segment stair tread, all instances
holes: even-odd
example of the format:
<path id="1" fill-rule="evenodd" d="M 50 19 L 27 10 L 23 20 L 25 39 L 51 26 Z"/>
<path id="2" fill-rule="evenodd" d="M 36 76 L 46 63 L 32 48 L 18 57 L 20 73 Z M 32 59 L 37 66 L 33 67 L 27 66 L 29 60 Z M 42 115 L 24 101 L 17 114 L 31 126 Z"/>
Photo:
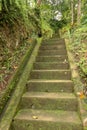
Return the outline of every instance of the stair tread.
<path id="1" fill-rule="evenodd" d="M 47 79 L 49 80 L 43 79 L 31 79 L 33 80 L 29 80 L 28 83 L 31 82 L 50 82 L 54 83 L 52 82 L 56 83 L 67 82 L 65 83 L 70 82 L 74 82 L 71 80 L 52 80 L 54 79 L 51 80 Z"/>
<path id="2" fill-rule="evenodd" d="M 50 55 L 48 54 L 53 55 L 67 55 L 67 51 L 65 50 L 61 51 L 63 50 L 39 50 L 38 53 L 38 55 Z"/>
<path id="3" fill-rule="evenodd" d="M 62 80 L 60 79 L 65 79 L 68 80 L 66 79 L 70 80 L 71 78 L 71 73 L 70 69 L 64 70 L 66 69 L 60 69 L 62 70 L 58 69 L 34 69 L 31 71 L 30 78 L 31 79 L 57 79 Z"/>
<path id="4" fill-rule="evenodd" d="M 51 56 L 49 55 L 45 56 L 47 55 L 41 56 L 36 56 L 39 57 L 60 57 L 61 58 L 63 56 L 68 56 L 64 54 L 65 55 L 55 55 Z"/>
<path id="5" fill-rule="evenodd" d="M 34 63 L 39 64 L 43 64 L 43 63 L 46 64 L 68 64 L 68 63 L 65 59 L 65 61 L 60 62 L 62 61 L 59 62 L 59 61 L 54 62 L 56 61 L 52 62 L 46 62 L 44 63 L 44 61 L 39 62 L 37 61 Z"/>
<path id="6" fill-rule="evenodd" d="M 47 45 L 43 46 L 45 45 L 41 45 L 40 49 L 48 49 L 52 48 L 55 49 L 65 49 L 65 46 L 63 45 L 49 45 L 51 46 Z"/>
<path id="7" fill-rule="evenodd" d="M 46 69 L 42 70 L 39 70 L 33 69 L 32 72 L 70 72 L 70 69 L 63 69 L 65 70 L 61 69 L 56 69 L 44 70 Z"/>
<path id="8" fill-rule="evenodd" d="M 37 110 L 25 109 L 21 109 L 17 114 L 14 119 L 14 120 L 18 119 L 16 120 L 30 120 L 34 121 L 34 120 L 38 121 L 42 121 L 57 122 L 66 122 L 78 124 L 81 124 L 81 121 L 79 117 L 77 112 L 73 112 L 72 110 L 72 112 L 68 111 L 56 110 L 55 111 L 51 110 Z"/>
<path id="9" fill-rule="evenodd" d="M 61 51 L 67 52 L 66 49 L 63 49 L 59 50 L 61 49 L 55 50 L 50 50 L 46 49 L 48 50 L 40 50 L 37 52 L 56 52 L 60 51 L 63 52 Z"/>
<path id="10" fill-rule="evenodd" d="M 24 93 L 23 97 L 29 98 L 30 97 L 35 98 L 33 97 L 38 98 L 44 98 L 57 99 L 63 99 L 61 98 L 66 99 L 76 99 L 76 96 L 72 93 L 56 92 L 52 93 L 53 92 L 47 93 L 49 92 L 27 92 L 25 93 Z"/>

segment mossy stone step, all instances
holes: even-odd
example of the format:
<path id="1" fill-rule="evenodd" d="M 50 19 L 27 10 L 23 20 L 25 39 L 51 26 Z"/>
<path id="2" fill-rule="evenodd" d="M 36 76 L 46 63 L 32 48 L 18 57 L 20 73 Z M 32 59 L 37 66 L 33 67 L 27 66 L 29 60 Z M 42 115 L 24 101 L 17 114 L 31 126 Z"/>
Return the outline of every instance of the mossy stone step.
<path id="1" fill-rule="evenodd" d="M 45 41 L 56 41 L 61 42 L 61 41 L 65 42 L 65 39 L 63 38 L 55 38 L 57 37 L 53 38 L 53 37 L 48 40 Z"/>
<path id="2" fill-rule="evenodd" d="M 69 70 L 32 70 L 29 78 L 32 79 L 53 79 L 62 80 L 60 79 L 65 80 L 70 80 L 71 78 L 71 71 Z"/>
<path id="3" fill-rule="evenodd" d="M 52 111 L 48 110 L 50 111 L 46 110 L 45 111 L 43 110 L 38 110 L 22 109 L 24 110 L 20 110 L 15 117 L 13 122 L 12 124 L 12 128 L 15 130 L 83 130 L 83 127 L 80 119 L 77 113 L 78 112 L 62 111 Z"/>
<path id="4" fill-rule="evenodd" d="M 42 50 L 40 51 L 39 49 L 38 54 L 40 56 L 42 56 L 49 55 L 47 56 L 52 55 L 67 55 L 67 51 L 65 49 L 63 50 L 59 49 L 61 50 Z"/>
<path id="5" fill-rule="evenodd" d="M 75 95 L 71 93 L 63 93 L 65 92 L 61 93 L 55 92 L 56 93 L 41 92 L 26 92 L 22 97 L 22 99 L 20 105 L 22 109 L 24 108 L 37 109 L 41 109 L 48 110 L 46 109 L 51 110 L 62 110 L 73 111 L 77 111 L 78 109 L 78 103 L 77 99 Z"/>
<path id="6" fill-rule="evenodd" d="M 65 60 L 65 62 L 35 62 L 33 66 L 34 69 L 50 69 L 48 70 L 53 69 L 69 69 L 70 67 L 69 66 L 69 62 L 68 64 Z"/>
<path id="7" fill-rule="evenodd" d="M 51 55 L 47 56 L 37 56 L 36 58 L 36 62 L 65 62 L 66 61 L 67 63 L 68 59 L 68 56 L 66 55 L 56 55 L 50 56 Z"/>
<path id="8" fill-rule="evenodd" d="M 31 92 L 29 91 L 40 92 L 68 92 L 66 93 L 70 92 L 73 92 L 74 90 L 74 85 L 72 81 L 70 80 L 29 80 L 26 85 L 26 86 L 27 91 Z"/>
<path id="9" fill-rule="evenodd" d="M 52 40 L 47 40 L 42 42 L 42 45 L 50 45 L 48 46 L 53 45 L 65 45 L 65 40 L 63 39 L 58 40 L 54 39 L 50 39 Z"/>
<path id="10" fill-rule="evenodd" d="M 51 46 L 47 45 L 41 45 L 40 50 L 56 50 L 60 49 L 63 50 L 67 48 L 63 45 L 49 45 Z"/>

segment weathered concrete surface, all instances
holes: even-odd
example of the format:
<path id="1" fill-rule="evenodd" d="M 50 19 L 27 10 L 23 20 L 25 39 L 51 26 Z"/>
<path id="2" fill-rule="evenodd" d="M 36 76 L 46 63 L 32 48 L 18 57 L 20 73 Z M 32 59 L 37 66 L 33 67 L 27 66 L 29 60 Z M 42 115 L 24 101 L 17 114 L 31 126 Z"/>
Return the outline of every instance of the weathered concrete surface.
<path id="1" fill-rule="evenodd" d="M 31 75 L 30 73 L 30 78 L 33 79 L 57 79 L 55 80 L 59 79 L 58 80 L 64 79 L 62 80 L 70 80 L 71 78 L 71 71 L 69 70 L 32 70 Z"/>
<path id="2" fill-rule="evenodd" d="M 66 55 L 61 55 L 63 56 L 59 55 L 55 55 L 53 56 L 47 55 L 49 56 L 37 56 L 36 61 L 39 62 L 68 62 L 68 56 Z"/>
<path id="3" fill-rule="evenodd" d="M 13 122 L 14 130 L 82 130 L 83 128 L 82 129 L 82 124 L 79 118 L 77 113 L 76 112 L 58 111 L 50 111 L 46 110 L 48 111 L 44 110 L 46 111 L 40 110 L 32 110 L 27 109 L 23 110 L 19 111 L 19 112 L 16 117 L 15 117 Z"/>
<path id="4" fill-rule="evenodd" d="M 32 91 L 36 92 L 34 91 L 39 92 L 68 92 L 66 93 L 70 92 L 74 92 L 74 86 L 73 88 L 74 85 L 72 81 L 70 80 L 40 80 L 42 79 L 38 80 L 36 80 L 32 79 L 34 80 L 29 80 L 26 85 L 27 92 L 28 90 L 29 92 Z"/>
<path id="5" fill-rule="evenodd" d="M 44 62 L 46 63 L 42 62 L 35 62 L 33 66 L 33 69 L 46 69 L 44 70 L 48 69 L 49 70 L 54 68 L 55 69 L 69 69 L 69 63 L 65 62 Z"/>
<path id="6" fill-rule="evenodd" d="M 28 82 L 26 86 L 26 91 L 29 91 L 23 94 L 20 104 L 20 110 L 15 117 L 13 122 L 12 125 L 12 129 L 17 130 L 83 130 L 83 126 L 81 121 L 80 116 L 78 113 L 79 109 L 78 102 L 76 95 L 74 93 L 74 86 L 72 81 L 71 70 L 68 62 L 68 58 L 66 49 L 64 39 L 60 40 L 53 40 L 49 41 L 44 41 L 41 46 L 35 63 L 34 62 L 33 69 L 29 77 Z M 60 51 L 58 47 L 56 50 L 53 50 L 53 45 L 57 46 L 61 46 L 61 43 L 63 47 Z M 63 64 L 60 65 L 61 61 L 62 63 L 64 62 L 68 64 L 68 66 L 65 70 L 62 65 Z M 51 49 L 46 50 L 48 49 L 45 47 L 43 51 L 43 46 L 45 46 L 45 45 Z M 58 64 L 54 64 L 55 61 Z M 63 49 L 63 53 L 62 54 L 62 49 Z"/>
<path id="7" fill-rule="evenodd" d="M 22 97 L 21 104 L 21 108 L 24 109 L 24 108 L 35 109 L 51 110 L 60 110 L 73 111 L 77 111 L 78 109 L 78 103 L 77 99 L 75 95 L 71 93 L 67 93 L 61 92 L 63 93 L 59 92 L 61 93 L 56 92 L 58 93 L 54 92 L 56 93 L 39 92 L 26 92 Z M 70 107 L 71 106 L 73 107 Z"/>

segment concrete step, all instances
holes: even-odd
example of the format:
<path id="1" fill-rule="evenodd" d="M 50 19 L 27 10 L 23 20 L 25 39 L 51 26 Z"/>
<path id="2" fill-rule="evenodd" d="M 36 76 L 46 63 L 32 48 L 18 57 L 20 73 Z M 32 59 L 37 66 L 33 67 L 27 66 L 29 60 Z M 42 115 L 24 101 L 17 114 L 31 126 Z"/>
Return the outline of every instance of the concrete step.
<path id="1" fill-rule="evenodd" d="M 51 46 L 47 45 L 41 45 L 40 50 L 56 50 L 60 49 L 63 50 L 67 48 L 63 45 L 49 45 Z"/>
<path id="2" fill-rule="evenodd" d="M 23 110 L 23 108 L 38 109 L 51 110 L 62 110 L 73 111 L 77 111 L 78 109 L 78 102 L 76 96 L 72 93 L 62 93 L 54 92 L 56 93 L 41 92 L 26 92 L 22 97 L 21 101 L 20 106 Z"/>
<path id="3" fill-rule="evenodd" d="M 51 38 L 47 41 L 55 41 L 62 42 L 60 41 L 65 42 L 65 39 L 63 38 L 60 39 L 60 38 L 53 37 L 55 38 Z"/>
<path id="4" fill-rule="evenodd" d="M 46 111 L 42 110 L 38 110 L 24 109 L 25 110 L 20 110 L 15 117 L 13 122 L 12 124 L 12 128 L 15 130 L 83 130 L 83 128 L 80 118 L 79 120 L 79 116 L 77 112 L 63 111 L 52 111 L 48 110 L 50 111 L 46 110 L 48 111 L 44 110 Z"/>
<path id="5" fill-rule="evenodd" d="M 58 39 L 60 40 L 54 39 L 50 39 L 52 40 L 47 40 L 42 42 L 42 45 L 50 45 L 48 46 L 53 45 L 65 45 L 65 40 L 63 39 Z"/>
<path id="6" fill-rule="evenodd" d="M 55 55 L 53 56 L 37 56 L 36 58 L 36 62 L 66 62 L 64 61 L 68 62 L 68 56 L 66 55 Z"/>
<path id="7" fill-rule="evenodd" d="M 40 92 L 67 92 L 67 93 L 75 91 L 74 90 L 74 85 L 72 81 L 70 80 L 29 80 L 26 85 L 26 86 L 27 91 L 31 92 L 29 91 Z"/>
<path id="8" fill-rule="evenodd" d="M 63 62 L 36 62 L 33 64 L 33 68 L 36 69 L 50 69 L 48 70 L 53 69 L 69 69 L 70 67 L 69 68 L 69 63 Z"/>
<path id="9" fill-rule="evenodd" d="M 32 79 L 51 79 L 64 80 L 70 80 L 71 78 L 71 71 L 69 70 L 32 70 L 29 78 Z"/>
<path id="10" fill-rule="evenodd" d="M 40 56 L 44 56 L 49 55 L 47 56 L 52 55 L 50 56 L 55 55 L 67 55 L 67 51 L 65 49 L 63 50 L 59 49 L 61 50 L 46 50 L 38 51 L 38 55 Z"/>

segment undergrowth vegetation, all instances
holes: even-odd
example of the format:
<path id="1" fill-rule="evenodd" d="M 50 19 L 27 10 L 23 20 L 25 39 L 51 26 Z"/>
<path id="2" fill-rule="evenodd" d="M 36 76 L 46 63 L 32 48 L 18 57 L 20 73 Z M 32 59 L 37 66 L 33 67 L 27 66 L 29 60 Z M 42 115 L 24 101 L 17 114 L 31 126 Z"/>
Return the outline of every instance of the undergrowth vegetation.
<path id="1" fill-rule="evenodd" d="M 80 70 L 80 74 L 83 79 L 84 77 L 84 80 L 87 84 L 87 36 L 86 31 L 87 33 L 87 27 L 85 26 L 81 26 L 76 29 L 75 30 L 73 34 L 72 33 L 73 37 L 72 46 L 71 44 L 72 47 L 71 48 L 75 56 L 76 62 Z"/>
<path id="2" fill-rule="evenodd" d="M 48 1 L 44 1 L 40 2 L 39 0 L 13 0 L 0 0 L 0 90 L 4 89 L 7 85 L 10 78 L 13 72 L 16 70 L 21 58 L 25 53 L 29 47 L 32 40 L 42 36 L 45 39 L 52 37 L 53 33 L 59 28 L 57 24 L 55 27 L 52 27 L 51 21 L 53 20 L 55 13 L 55 11 L 58 9 L 56 8 L 53 9 L 54 5 L 50 4 L 50 2 Z M 59 23 L 59 21 L 54 20 L 57 23 Z"/>
<path id="3" fill-rule="evenodd" d="M 87 29 L 86 25 L 82 26 L 84 25 L 80 26 L 78 26 L 74 28 L 72 34 L 70 31 L 70 27 L 68 26 L 64 28 L 63 28 L 62 32 L 64 33 L 64 37 L 67 39 L 69 39 L 69 48 L 72 53 L 74 56 L 75 61 L 77 66 L 78 66 L 79 73 L 82 79 L 82 81 L 84 84 L 84 86 L 87 86 L 87 35 L 86 31 L 87 33 Z"/>

